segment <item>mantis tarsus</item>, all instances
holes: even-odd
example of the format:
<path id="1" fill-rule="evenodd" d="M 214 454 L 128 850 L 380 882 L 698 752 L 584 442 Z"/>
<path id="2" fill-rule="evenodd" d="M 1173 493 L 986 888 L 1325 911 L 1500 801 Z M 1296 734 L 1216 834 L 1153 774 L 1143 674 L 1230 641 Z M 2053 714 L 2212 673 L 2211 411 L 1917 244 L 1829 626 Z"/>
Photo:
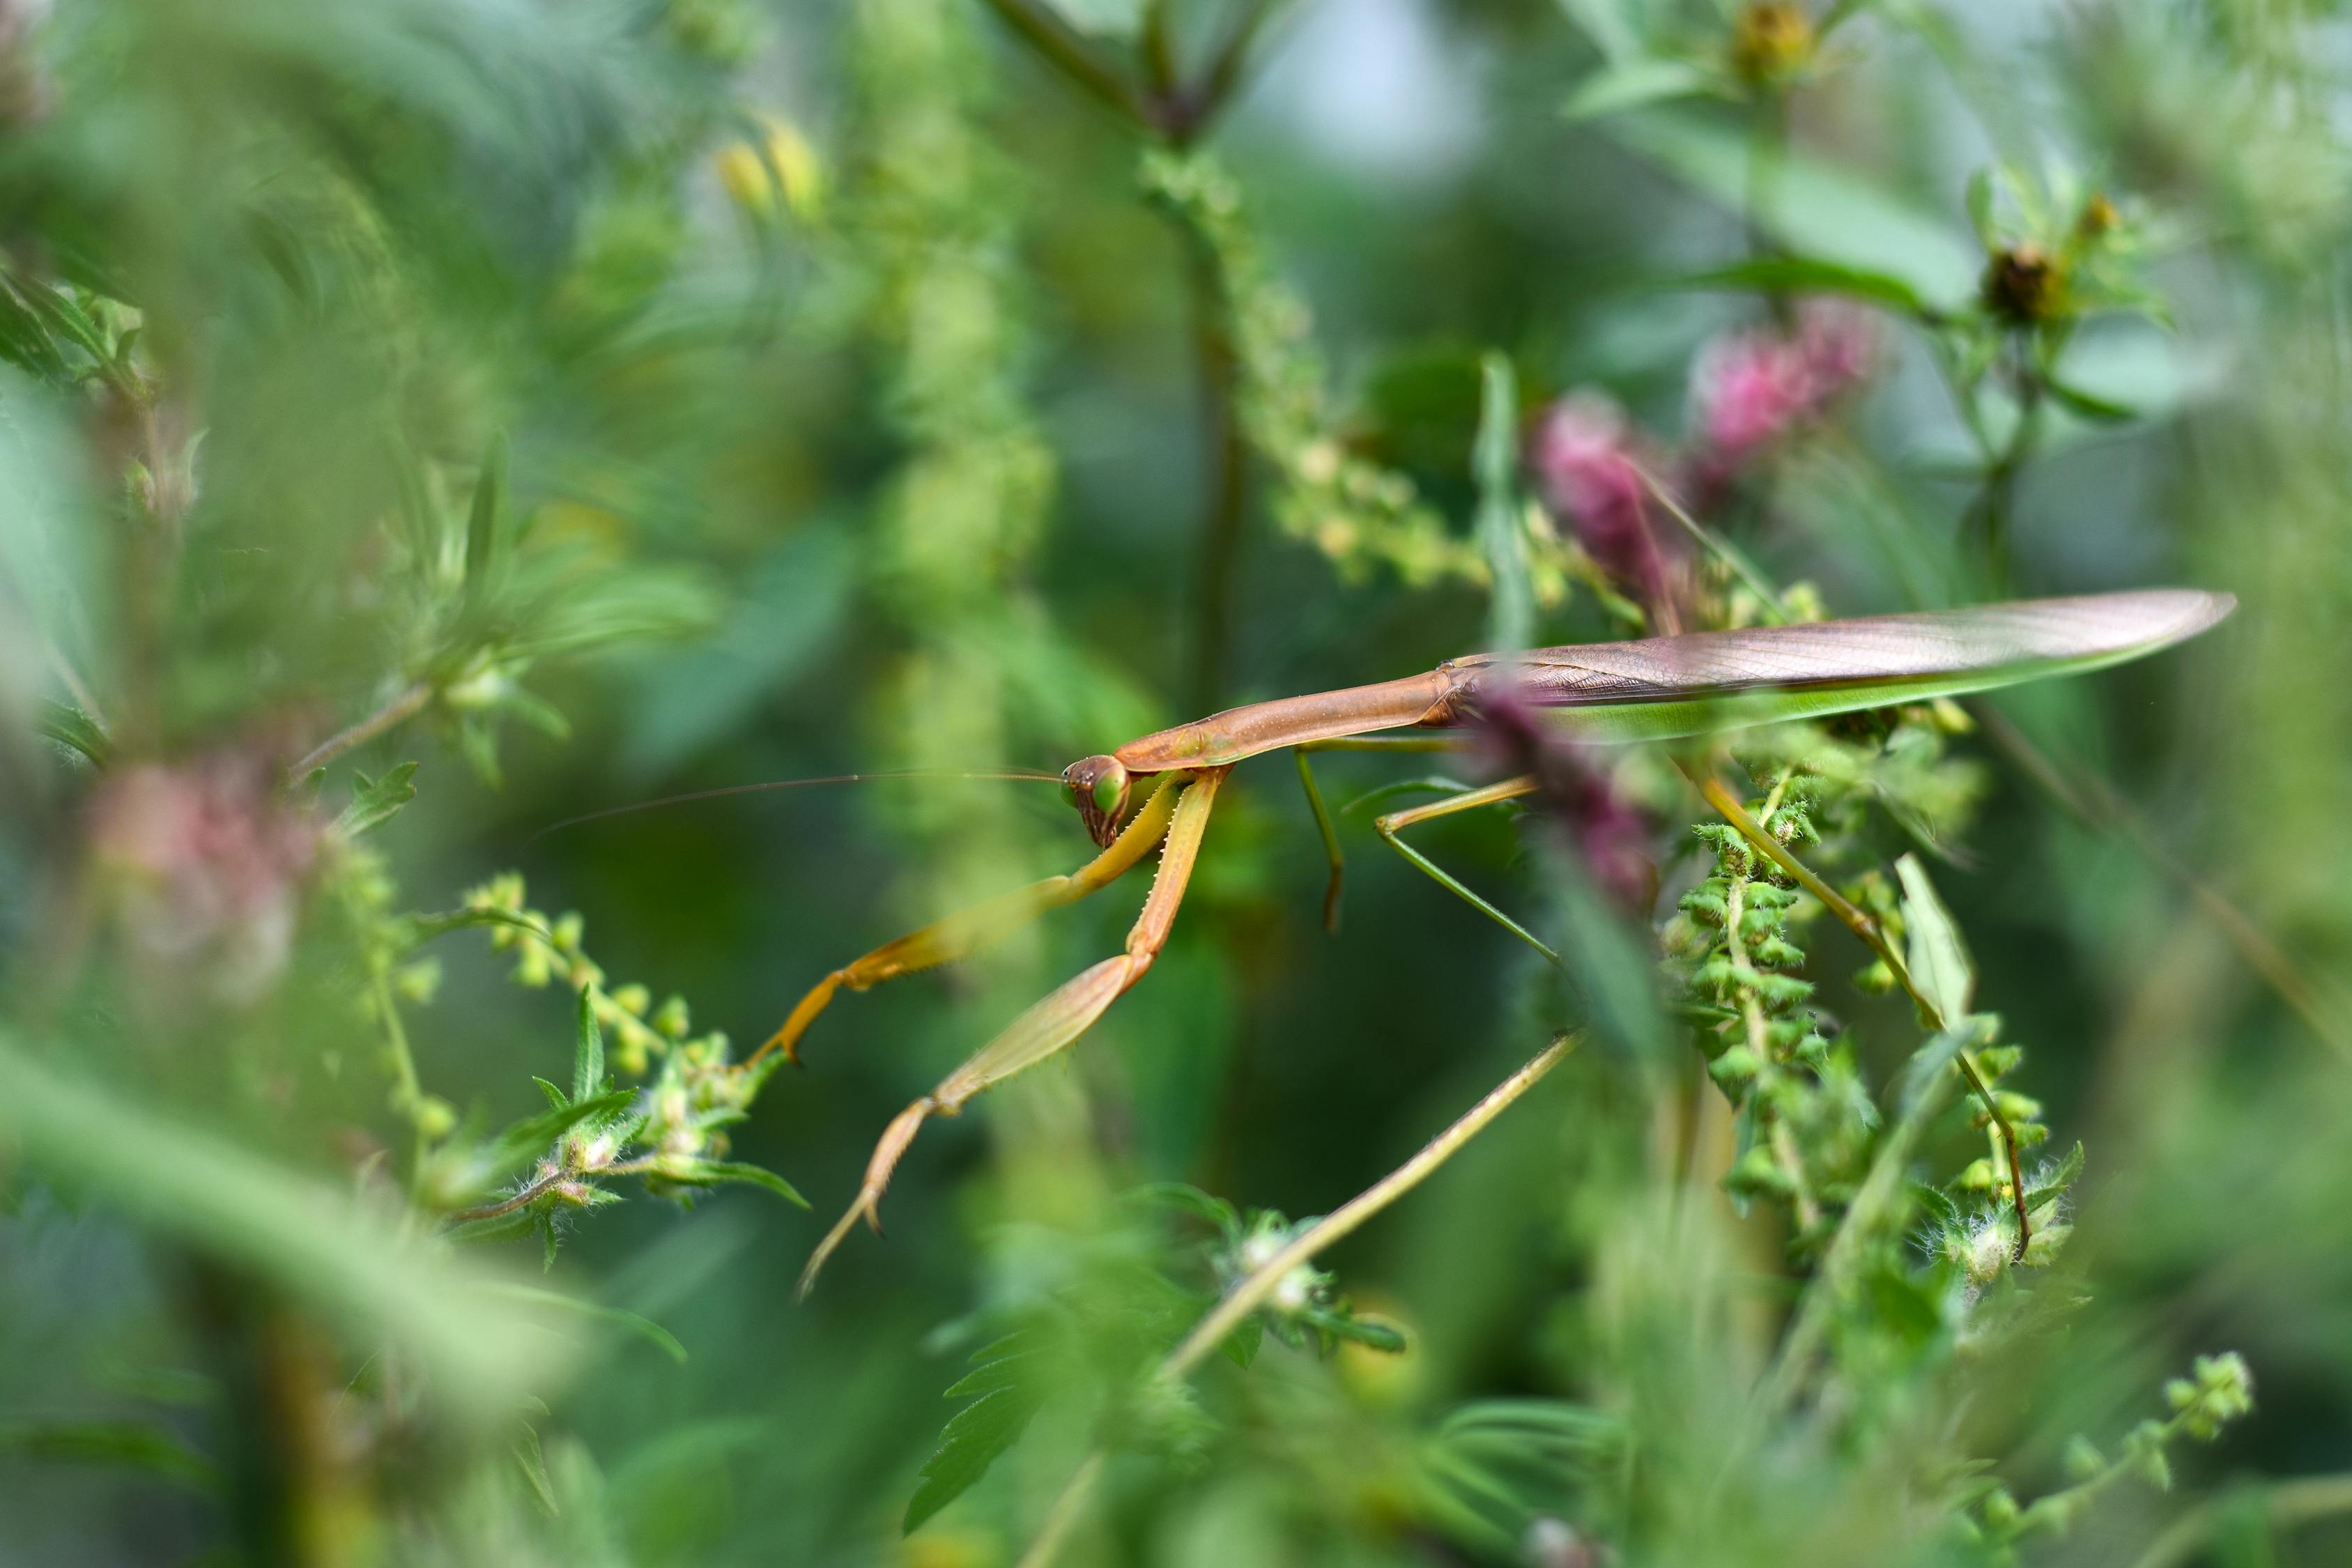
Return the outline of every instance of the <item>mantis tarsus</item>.
<path id="1" fill-rule="evenodd" d="M 1378 732 L 1403 729 L 1459 731 L 1477 722 L 1483 706 L 1505 689 L 1573 742 L 1652 742 L 1948 697 L 2123 663 L 2207 630 L 2235 607 L 2231 596 L 2189 590 L 2155 590 L 1539 649 L 1451 660 L 1421 676 L 1247 705 L 1144 736 L 1069 765 L 1061 781 L 1100 853 L 1073 874 L 1045 879 L 909 933 L 824 976 L 752 1059 L 780 1050 L 793 1058 L 803 1032 L 842 986 L 856 990 L 966 957 L 1008 930 L 1109 885 L 1161 846 L 1159 873 L 1122 952 L 1091 966 L 1034 1004 L 885 1130 L 852 1205 L 814 1251 L 800 1282 L 803 1293 L 858 1218 L 876 1224 L 879 1202 L 897 1163 L 927 1118 L 958 1113 L 973 1096 L 1066 1048 L 1150 969 L 1171 929 L 1221 785 L 1235 763 L 1271 751 L 1294 749 L 1333 867 L 1330 902 L 1337 893 L 1340 851 L 1305 758 L 1313 750 L 1454 747 L 1459 736 L 1390 737 Z M 1418 866 L 1541 949 L 1536 938 L 1424 859 L 1397 836 L 1405 826 L 1533 793 L 1537 781 L 1522 776 L 1380 819 L 1381 837 Z"/>

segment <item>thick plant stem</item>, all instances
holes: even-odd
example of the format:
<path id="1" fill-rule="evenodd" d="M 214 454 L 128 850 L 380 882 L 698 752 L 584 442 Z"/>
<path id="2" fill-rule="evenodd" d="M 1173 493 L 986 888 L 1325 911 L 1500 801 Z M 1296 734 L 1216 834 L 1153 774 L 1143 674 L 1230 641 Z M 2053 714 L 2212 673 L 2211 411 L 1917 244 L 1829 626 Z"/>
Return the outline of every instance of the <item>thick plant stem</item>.
<path id="1" fill-rule="evenodd" d="M 1676 765 L 1713 808 L 1756 848 L 1790 875 L 1871 949 L 1886 966 L 1933 1030 L 1940 1033 L 1953 1025 L 1917 984 L 1902 956 L 1886 939 L 1876 921 L 1841 895 L 1799 860 L 1749 814 L 1712 773 L 1697 773 L 1678 759 Z M 1954 1063 L 1983 1105 L 2000 1137 L 2008 1169 L 2018 1233 L 2013 1256 L 2021 1261 L 2032 1233 L 2020 1152 L 2015 1131 L 1972 1058 L 1962 1049 Z"/>
<path id="2" fill-rule="evenodd" d="M 1323 1219 L 1307 1227 L 1233 1287 L 1160 1364 L 1152 1375 L 1164 1382 L 1186 1377 L 1276 1292 L 1286 1276 L 1395 1203 L 1443 1165 L 1559 1064 L 1582 1039 L 1580 1032 L 1559 1034 L 1541 1051 L 1404 1163 Z M 1103 1469 L 1104 1454 L 1092 1453 L 1055 1500 L 1038 1535 L 1020 1561 L 1020 1568 L 1048 1568 L 1080 1514 Z"/>

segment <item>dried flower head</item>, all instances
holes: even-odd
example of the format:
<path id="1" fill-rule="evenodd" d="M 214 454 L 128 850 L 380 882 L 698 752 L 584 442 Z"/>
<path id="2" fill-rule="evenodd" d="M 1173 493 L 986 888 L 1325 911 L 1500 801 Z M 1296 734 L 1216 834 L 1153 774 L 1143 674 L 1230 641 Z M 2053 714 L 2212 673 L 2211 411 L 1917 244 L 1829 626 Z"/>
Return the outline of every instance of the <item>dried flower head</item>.
<path id="1" fill-rule="evenodd" d="M 316 816 L 285 801 L 276 786 L 276 771 L 256 752 L 233 749 L 177 764 L 146 763 L 129 768 L 108 780 L 92 805 L 89 829 L 93 862 L 109 888 L 121 927 L 137 953 L 220 1001 L 239 1005 L 259 996 L 284 968 L 298 920 L 305 880 L 319 850 L 323 827 Z"/>

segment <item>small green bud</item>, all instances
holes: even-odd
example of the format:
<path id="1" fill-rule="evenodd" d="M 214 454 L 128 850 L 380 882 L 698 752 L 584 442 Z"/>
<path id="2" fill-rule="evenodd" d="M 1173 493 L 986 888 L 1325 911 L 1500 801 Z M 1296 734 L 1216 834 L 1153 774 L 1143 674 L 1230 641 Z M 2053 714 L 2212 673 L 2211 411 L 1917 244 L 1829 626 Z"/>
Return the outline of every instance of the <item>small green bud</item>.
<path id="1" fill-rule="evenodd" d="M 2084 1436 L 2077 1434 L 2068 1439 L 2064 1447 L 2062 1462 L 2068 1479 L 2077 1483 L 2089 1480 L 2107 1469 L 2107 1461 L 2098 1448 Z"/>
<path id="2" fill-rule="evenodd" d="M 1733 1046 L 1721 1053 L 1707 1066 L 1710 1076 L 1727 1096 L 1735 1100 L 1756 1077 L 1759 1065 L 1754 1052 L 1745 1046 Z"/>
<path id="3" fill-rule="evenodd" d="M 1981 1510 L 1986 1523 L 1998 1531 L 2004 1531 L 2016 1522 L 2021 1510 L 2017 1500 L 2005 1489 L 1996 1487 L 1983 1500 Z"/>

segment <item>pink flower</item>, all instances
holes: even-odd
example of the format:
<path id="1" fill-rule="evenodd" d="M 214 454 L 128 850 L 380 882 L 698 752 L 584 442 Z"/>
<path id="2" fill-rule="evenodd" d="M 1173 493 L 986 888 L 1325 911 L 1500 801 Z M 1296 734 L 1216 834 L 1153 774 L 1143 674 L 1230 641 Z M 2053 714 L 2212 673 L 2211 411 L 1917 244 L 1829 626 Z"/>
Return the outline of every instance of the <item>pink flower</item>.
<path id="1" fill-rule="evenodd" d="M 1646 918 L 1655 902 L 1660 877 L 1648 851 L 1652 825 L 1638 808 L 1617 795 L 1607 776 L 1588 759 L 1584 749 L 1564 741 L 1544 722 L 1541 712 L 1508 685 L 1499 685 L 1483 695 L 1476 718 L 1486 748 L 1507 773 L 1532 774 L 1538 784 L 1536 811 L 1545 816 L 1595 884 L 1627 914 Z"/>
<path id="2" fill-rule="evenodd" d="M 1668 587 L 1668 560 L 1652 526 L 1637 437 L 1622 407 L 1604 395 L 1584 389 L 1557 401 L 1538 421 L 1528 458 L 1550 510 L 1610 574 L 1634 585 L 1653 601 Z"/>
<path id="3" fill-rule="evenodd" d="M 1817 421 L 1838 398 L 1867 378 L 1878 343 L 1874 322 L 1859 307 L 1819 300 L 1801 306 L 1793 330 L 1757 329 L 1725 334 L 1702 350 L 1694 366 L 1692 401 L 1702 469 L 1707 477 L 1719 481 L 1800 426 Z"/>
<path id="4" fill-rule="evenodd" d="M 316 819 L 284 802 L 275 787 L 275 772 L 257 754 L 227 751 L 176 765 L 132 765 L 109 780 L 92 803 L 89 831 L 94 861 L 110 879 L 121 925 L 135 952 L 145 961 L 183 973 L 214 998 L 234 1004 L 255 1000 L 284 968 L 298 920 L 303 881 L 317 854 L 320 834 Z"/>

